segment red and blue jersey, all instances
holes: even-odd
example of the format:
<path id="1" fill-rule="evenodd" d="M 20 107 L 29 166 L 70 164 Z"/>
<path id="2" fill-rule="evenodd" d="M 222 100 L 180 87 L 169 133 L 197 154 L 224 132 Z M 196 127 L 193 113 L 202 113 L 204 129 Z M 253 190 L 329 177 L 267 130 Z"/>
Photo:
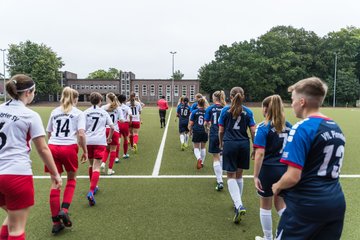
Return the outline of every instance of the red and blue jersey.
<path id="1" fill-rule="evenodd" d="M 276 128 L 271 125 L 271 122 L 266 123 L 262 122 L 257 126 L 255 134 L 254 143 L 254 148 L 261 148 L 265 150 L 264 160 L 263 161 L 263 165 L 279 165 L 284 166 L 280 161 L 286 142 L 289 133 L 292 126 L 289 122 L 285 122 L 285 129 L 280 133 L 276 132 Z"/>
<path id="2" fill-rule="evenodd" d="M 248 108 L 244 106 L 242 106 L 242 111 L 240 115 L 235 119 L 234 118 L 230 112 L 230 106 L 226 106 L 222 109 L 219 120 L 219 125 L 224 127 L 224 134 L 223 141 L 235 141 L 248 140 L 249 138 L 248 134 L 247 133 L 247 129 L 248 127 L 252 127 L 256 125 L 253 115 L 253 112 Z"/>
<path id="3" fill-rule="evenodd" d="M 212 105 L 206 109 L 205 116 L 205 121 L 210 122 L 211 122 L 210 132 L 210 136 L 218 136 L 218 123 L 221 112 L 221 111 L 223 108 L 223 106 L 219 104 L 214 104 Z"/>
<path id="4" fill-rule="evenodd" d="M 329 201 L 333 201 L 328 197 L 334 198 L 338 195 L 340 200 L 343 195 L 339 181 L 339 175 L 344 156 L 345 142 L 345 138 L 339 126 L 331 119 L 319 116 L 311 116 L 299 122 L 293 126 L 289 134 L 282 158 L 281 162 L 297 168 L 302 169 L 302 173 L 300 181 L 294 187 L 289 189 L 284 192 L 285 199 L 306 204 L 325 204 Z"/>

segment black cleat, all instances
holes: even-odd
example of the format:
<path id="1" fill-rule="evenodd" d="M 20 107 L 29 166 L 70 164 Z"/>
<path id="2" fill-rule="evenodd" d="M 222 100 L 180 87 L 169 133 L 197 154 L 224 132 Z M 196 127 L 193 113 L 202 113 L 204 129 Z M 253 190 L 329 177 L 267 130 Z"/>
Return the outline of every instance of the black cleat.
<path id="1" fill-rule="evenodd" d="M 62 231 L 64 229 L 64 225 L 61 223 L 56 223 L 58 224 L 54 224 L 52 228 L 52 233 L 55 235 Z"/>
<path id="2" fill-rule="evenodd" d="M 71 227 L 72 225 L 72 223 L 68 214 L 69 213 L 64 212 L 66 211 L 60 210 L 58 214 L 58 216 L 62 221 L 65 227 Z"/>

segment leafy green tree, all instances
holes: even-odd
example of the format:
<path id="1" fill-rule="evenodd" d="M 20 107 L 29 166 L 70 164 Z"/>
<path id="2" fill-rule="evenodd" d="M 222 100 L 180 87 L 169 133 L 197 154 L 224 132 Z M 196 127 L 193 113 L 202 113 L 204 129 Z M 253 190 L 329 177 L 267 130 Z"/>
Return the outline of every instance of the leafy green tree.
<path id="1" fill-rule="evenodd" d="M 21 73 L 29 75 L 33 78 L 36 83 L 37 91 L 41 94 L 47 94 L 56 93 L 61 88 L 59 83 L 60 77 L 59 70 L 64 64 L 61 59 L 51 48 L 43 44 L 34 43 L 28 40 L 28 41 L 17 44 L 12 44 L 9 46 L 8 55 L 9 71 L 11 76 L 16 74 Z"/>
<path id="2" fill-rule="evenodd" d="M 181 79 L 185 76 L 184 75 L 180 70 L 178 70 L 174 72 L 172 76 L 172 79 L 177 80 L 183 80 Z"/>
<path id="3" fill-rule="evenodd" d="M 109 70 L 108 71 L 101 69 L 95 71 L 90 73 L 88 76 L 89 79 L 119 79 L 121 74 L 121 70 L 119 70 L 115 68 L 109 68 Z"/>

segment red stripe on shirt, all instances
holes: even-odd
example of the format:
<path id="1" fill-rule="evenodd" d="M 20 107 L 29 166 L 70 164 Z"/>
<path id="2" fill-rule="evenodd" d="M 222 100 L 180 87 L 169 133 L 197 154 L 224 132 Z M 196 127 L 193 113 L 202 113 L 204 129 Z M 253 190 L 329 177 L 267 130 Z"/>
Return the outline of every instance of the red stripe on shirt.
<path id="1" fill-rule="evenodd" d="M 254 144 L 253 143 L 253 148 L 258 148 L 265 149 L 265 147 L 263 146 L 258 145 Z"/>
<path id="2" fill-rule="evenodd" d="M 303 167 L 297 164 L 287 160 L 283 159 L 281 159 L 280 162 L 291 166 L 297 168 L 301 170 L 303 169 Z"/>

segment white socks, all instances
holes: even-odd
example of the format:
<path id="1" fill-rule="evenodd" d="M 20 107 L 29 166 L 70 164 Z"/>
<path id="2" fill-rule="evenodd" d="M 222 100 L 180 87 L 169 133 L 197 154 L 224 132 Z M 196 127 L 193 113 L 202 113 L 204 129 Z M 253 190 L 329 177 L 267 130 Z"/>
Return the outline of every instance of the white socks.
<path id="1" fill-rule="evenodd" d="M 264 240 L 271 240 L 273 239 L 272 230 L 272 221 L 271 210 L 268 210 L 260 208 L 260 219 L 262 227 L 264 234 Z"/>
<path id="2" fill-rule="evenodd" d="M 201 150 L 201 155 L 202 163 L 203 165 L 205 160 L 206 154 L 206 149 L 204 148 L 202 149 Z"/>
<path id="3" fill-rule="evenodd" d="M 240 179 L 236 179 L 236 181 L 240 191 L 240 196 L 242 196 L 243 192 L 243 178 L 238 178 Z"/>
<path id="4" fill-rule="evenodd" d="M 235 206 L 238 209 L 241 205 L 242 207 L 242 201 L 241 199 L 239 187 L 236 180 L 231 178 L 227 180 L 228 190 L 230 194 Z"/>
<path id="5" fill-rule="evenodd" d="M 180 134 L 180 140 L 181 144 L 184 144 L 185 138 L 184 134 Z"/>
<path id="6" fill-rule="evenodd" d="M 223 182 L 222 175 L 222 168 L 220 162 L 221 161 L 214 161 L 213 164 L 214 172 L 216 176 L 216 178 L 218 183 Z"/>
<path id="7" fill-rule="evenodd" d="M 184 134 L 184 140 L 186 144 L 188 144 L 189 136 L 188 134 Z"/>
<path id="8" fill-rule="evenodd" d="M 194 154 L 197 160 L 200 159 L 201 159 L 201 153 L 199 148 L 194 148 Z"/>
<path id="9" fill-rule="evenodd" d="M 278 213 L 279 217 L 281 217 L 286 208 L 283 208 L 279 210 Z"/>

